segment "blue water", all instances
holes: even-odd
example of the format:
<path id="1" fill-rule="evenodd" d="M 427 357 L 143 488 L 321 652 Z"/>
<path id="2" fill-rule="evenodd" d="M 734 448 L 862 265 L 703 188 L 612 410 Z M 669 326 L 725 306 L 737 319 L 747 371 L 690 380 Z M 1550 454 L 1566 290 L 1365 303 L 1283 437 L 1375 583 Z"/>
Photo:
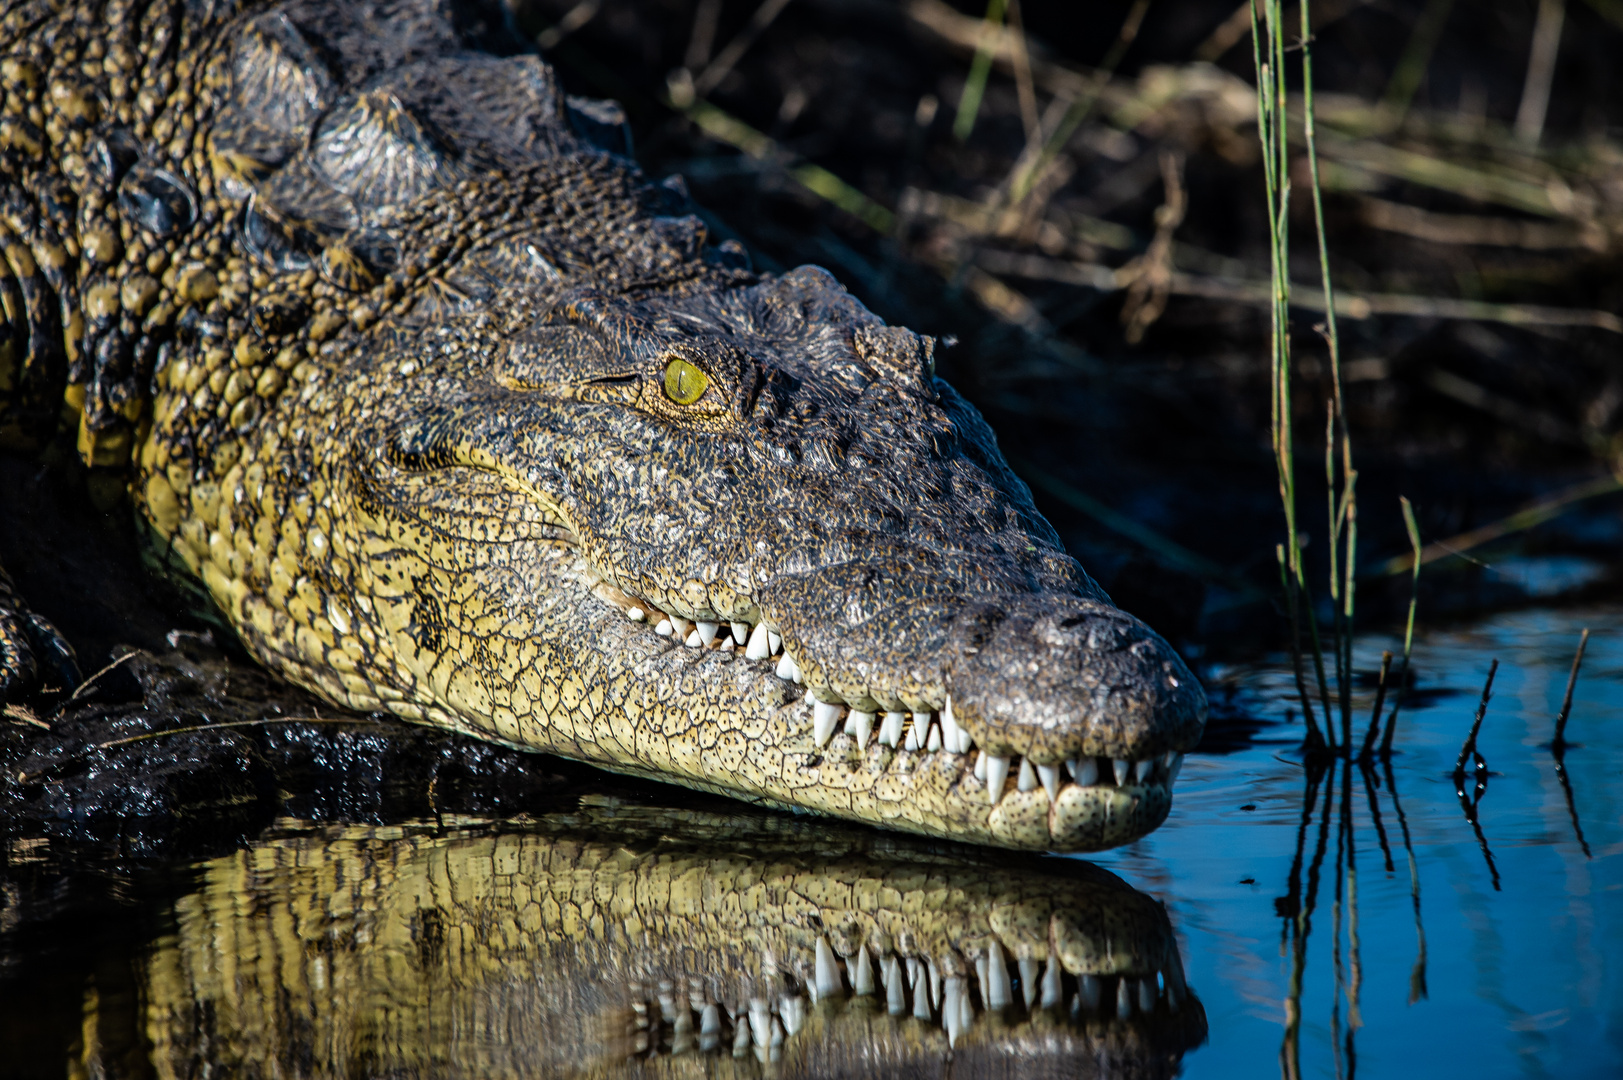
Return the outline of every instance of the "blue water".
<path id="1" fill-rule="evenodd" d="M 1190 980 L 1209 1012 L 1210 1042 L 1183 1059 L 1186 1077 L 1328 1076 L 1611 1077 L 1623 1076 L 1623 610 L 1509 613 L 1460 631 L 1422 635 L 1413 649 L 1417 691 L 1400 713 L 1392 761 L 1397 799 L 1377 766 L 1375 798 L 1391 859 L 1389 866 L 1363 777 L 1354 767 L 1350 803 L 1343 803 L 1343 766 L 1319 784 L 1311 820 L 1304 826 L 1305 769 L 1297 750 L 1303 733 L 1291 680 L 1283 666 L 1214 672 L 1213 692 L 1263 724 L 1250 744 L 1232 753 L 1189 756 L 1169 822 L 1142 842 L 1094 859 L 1168 904 Z M 1489 767 L 1477 810 L 1481 839 L 1466 816 L 1451 775 L 1493 659 L 1500 661 L 1478 746 Z M 1576 687 L 1564 759 L 1581 841 L 1549 745 L 1583 627 L 1593 630 Z M 1301 909 L 1307 909 L 1310 870 L 1318 863 L 1317 885 L 1307 920 L 1282 917 L 1298 856 Z M 1354 659 L 1359 671 L 1378 670 L 1382 648 L 1401 649 L 1401 641 L 1364 640 Z M 1354 712 L 1359 733 L 1368 723 L 1374 688 L 1360 686 Z M 1287 1023 L 1298 968 L 1300 1026 L 1291 1049 Z M 1405 845 L 1398 804 L 1408 829 L 1413 862 Z M 1475 795 L 1475 776 L 1466 774 L 1466 799 Z M 1327 783 L 1334 783 L 1324 832 Z"/>

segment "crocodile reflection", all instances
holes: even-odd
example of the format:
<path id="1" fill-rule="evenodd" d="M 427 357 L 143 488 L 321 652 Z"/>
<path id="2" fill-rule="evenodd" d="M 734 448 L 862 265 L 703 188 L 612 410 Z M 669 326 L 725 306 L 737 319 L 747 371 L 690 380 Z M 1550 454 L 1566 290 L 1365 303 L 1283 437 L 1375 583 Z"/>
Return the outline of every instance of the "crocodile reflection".
<path id="1" fill-rule="evenodd" d="M 1185 986 L 1180 957 L 1162 905 L 1090 864 L 989 854 L 765 815 L 687 813 L 585 801 L 577 812 L 515 823 L 325 828 L 286 822 L 256 846 L 204 865 L 201 888 L 176 903 L 174 932 L 156 942 L 143 966 L 144 1033 L 159 1076 L 229 1076 L 902 1075 L 1175 1075 L 1182 1054 L 1206 1037 L 1205 1011 Z"/>

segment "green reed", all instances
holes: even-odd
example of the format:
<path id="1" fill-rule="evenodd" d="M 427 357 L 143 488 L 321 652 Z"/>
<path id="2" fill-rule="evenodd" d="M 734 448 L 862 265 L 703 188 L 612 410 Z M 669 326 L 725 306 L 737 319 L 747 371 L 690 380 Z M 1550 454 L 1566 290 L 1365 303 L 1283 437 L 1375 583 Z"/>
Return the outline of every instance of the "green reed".
<path id="1" fill-rule="evenodd" d="M 1356 478 L 1342 390 L 1340 346 L 1324 219 L 1315 128 L 1310 4 L 1302 0 L 1300 39 L 1293 45 L 1287 44 L 1282 0 L 1251 0 L 1254 60 L 1257 73 L 1259 138 L 1262 146 L 1268 211 L 1272 289 L 1270 367 L 1272 440 L 1287 538 L 1277 549 L 1290 627 L 1292 657 L 1311 748 L 1337 748 L 1334 713 L 1341 713 L 1340 747 L 1351 746 L 1352 633 L 1355 608 L 1357 528 Z M 1303 129 L 1326 318 L 1317 328 L 1327 345 L 1330 362 L 1330 386 L 1326 402 L 1325 470 L 1328 498 L 1328 588 L 1332 611 L 1327 643 L 1322 636 L 1305 570 L 1298 520 L 1294 447 L 1290 321 L 1290 113 L 1285 58 L 1288 48 L 1302 52 Z M 1303 637 L 1305 621 L 1325 728 L 1319 731 L 1304 673 Z M 1326 644 L 1331 654 L 1335 686 L 1335 709 L 1325 661 Z"/>

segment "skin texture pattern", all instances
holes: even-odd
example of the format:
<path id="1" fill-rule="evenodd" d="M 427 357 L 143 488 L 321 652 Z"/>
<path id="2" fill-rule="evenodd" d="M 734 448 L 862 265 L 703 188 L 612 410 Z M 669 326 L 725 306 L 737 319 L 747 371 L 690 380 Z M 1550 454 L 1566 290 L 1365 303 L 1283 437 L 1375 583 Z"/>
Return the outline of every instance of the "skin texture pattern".
<path id="1" fill-rule="evenodd" d="M 759 275 L 737 244 L 711 244 L 679 178 L 656 181 L 637 170 L 617 106 L 565 95 L 551 69 L 507 34 L 500 10 L 426 0 L 233 4 L 225 0 L 24 1 L 0 17 L 2 309 L 0 430 L 14 443 L 43 437 L 68 409 L 88 463 L 125 469 L 156 560 L 198 587 L 261 663 L 334 702 L 719 793 L 943 837 L 1028 849 L 1095 850 L 1138 838 L 1164 820 L 1182 755 L 1199 741 L 1207 704 L 1198 683 L 1164 640 L 1116 607 L 1063 548 L 975 410 L 934 373 L 934 340 L 877 318 L 818 267 Z M 0 679 L 21 687 L 43 633 L 11 602 Z"/>
<path id="2" fill-rule="evenodd" d="M 249 848 L 202 864 L 197 889 L 174 903 L 172 928 L 139 961 L 134 994 L 87 999 L 82 1075 L 112 1075 L 137 1045 L 156 1076 L 228 1075 L 505 1077 L 1176 1076 L 1181 1055 L 1206 1037 L 1205 1011 L 1186 985 L 1174 934 L 1161 904 L 1094 866 L 982 854 L 756 814 L 715 815 L 599 803 L 525 823 L 371 827 L 285 824 Z"/>

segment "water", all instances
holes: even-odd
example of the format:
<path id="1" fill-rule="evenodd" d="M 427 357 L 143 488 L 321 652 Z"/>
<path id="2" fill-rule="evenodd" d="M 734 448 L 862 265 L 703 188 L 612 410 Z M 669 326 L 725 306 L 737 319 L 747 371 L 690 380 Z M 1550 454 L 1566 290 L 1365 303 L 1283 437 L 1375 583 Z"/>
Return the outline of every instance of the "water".
<path id="1" fill-rule="evenodd" d="M 1379 769 L 1374 790 L 1354 768 L 1350 803 L 1343 804 L 1343 769 L 1324 779 L 1304 829 L 1305 774 L 1296 750 L 1302 728 L 1271 723 L 1233 754 L 1191 756 L 1184 769 L 1172 818 L 1142 842 L 1094 860 L 1167 902 L 1193 985 L 1208 1009 L 1211 1041 L 1183 1062 L 1189 1077 L 1256 1077 L 1299 1066 L 1301 1076 L 1406 1075 L 1613 1077 L 1623 1074 L 1623 612 L 1529 612 L 1501 615 L 1463 631 L 1425 635 L 1415 649 L 1420 693 L 1400 717 L 1393 764 L 1397 798 Z M 1492 659 L 1500 662 L 1478 746 L 1490 769 L 1472 826 L 1451 776 Z M 1282 671 L 1240 671 L 1229 679 L 1248 710 L 1275 719 L 1294 703 Z M 1564 759 L 1571 804 L 1549 747 L 1581 626 L 1594 629 L 1575 692 Z M 1358 669 L 1378 669 L 1380 649 L 1401 643 L 1365 641 L 1358 652 Z M 1287 1038 L 1286 1018 L 1295 1008 L 1301 1020 L 1294 1049 Z M 1355 715 L 1366 726 L 1371 701 L 1366 687 Z M 1468 774 L 1465 800 L 1474 802 L 1476 783 Z"/>
<path id="2" fill-rule="evenodd" d="M 48 835 L 10 836 L 0 883 L 0 1075 L 36 1076 L 1081 1075 L 1191 1076 L 1619 1076 L 1623 1060 L 1623 611 L 1527 612 L 1420 638 L 1390 771 L 1305 767 L 1288 674 L 1266 666 L 1213 672 L 1216 717 L 1205 750 L 1187 758 L 1171 820 L 1143 842 L 1087 860 L 1014 858 L 705 802 L 654 786 L 627 800 L 623 783 L 589 779 L 524 816 L 399 814 L 367 826 L 284 817 L 205 857 L 140 859 Z M 1485 787 L 1468 773 L 1461 794 L 1450 776 L 1492 659 L 1500 662 L 1481 737 Z M 1594 629 L 1574 698 L 1563 784 L 1549 745 L 1580 628 Z M 1373 671 L 1389 641 L 1361 641 L 1356 667 Z M 1065 970 L 1020 957 L 1062 948 Z M 1356 714 L 1366 723 L 1373 687 L 1360 686 Z M 932 970 L 907 956 L 958 957 Z"/>

